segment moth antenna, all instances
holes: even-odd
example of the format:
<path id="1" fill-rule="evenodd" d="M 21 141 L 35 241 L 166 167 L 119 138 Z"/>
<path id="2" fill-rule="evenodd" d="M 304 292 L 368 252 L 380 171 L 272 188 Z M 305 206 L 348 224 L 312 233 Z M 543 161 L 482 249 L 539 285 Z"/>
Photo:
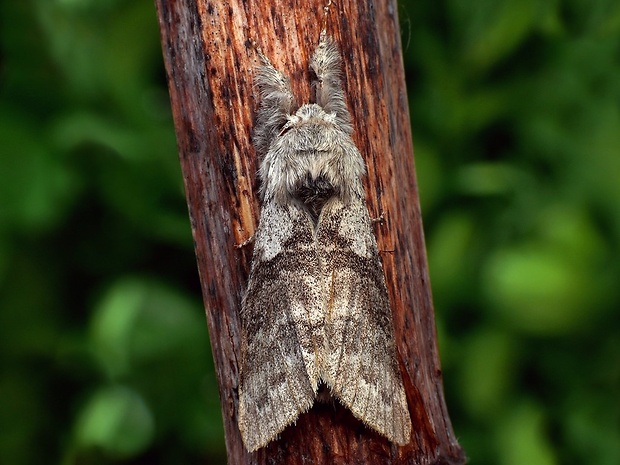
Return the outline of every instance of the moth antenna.
<path id="1" fill-rule="evenodd" d="M 321 39 L 318 46 L 311 59 L 310 66 L 318 79 L 313 83 L 315 90 L 315 97 L 316 101 L 323 109 L 327 113 L 331 113 L 335 114 L 337 123 L 346 133 L 351 134 L 353 130 L 351 122 L 351 116 L 348 109 L 345 98 L 345 93 L 341 83 L 342 63 L 340 53 L 336 44 L 332 38 L 326 35 L 321 34 Z"/>
<path id="2" fill-rule="evenodd" d="M 253 138 L 254 146 L 261 157 L 266 154 L 271 143 L 285 124 L 294 107 L 294 99 L 290 85 L 289 79 L 277 70 L 263 52 L 261 47 L 255 41 L 250 40 L 258 56 L 260 63 L 256 70 L 254 85 L 259 89 L 260 97 L 260 103 L 257 115 Z"/>
<path id="3" fill-rule="evenodd" d="M 332 0 L 328 0 L 327 4 L 323 7 L 323 12 L 324 12 L 319 41 L 320 42 L 324 39 L 327 33 L 326 34 L 327 25 L 327 21 L 330 10 L 330 8 L 333 2 Z"/>

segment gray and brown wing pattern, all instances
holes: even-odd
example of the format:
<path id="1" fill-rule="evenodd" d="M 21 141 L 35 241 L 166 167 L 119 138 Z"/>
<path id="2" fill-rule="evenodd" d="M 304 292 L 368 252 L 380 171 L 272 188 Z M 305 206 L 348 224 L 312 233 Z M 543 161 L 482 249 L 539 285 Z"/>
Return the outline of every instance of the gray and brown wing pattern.
<path id="1" fill-rule="evenodd" d="M 317 248 L 321 259 L 325 284 L 331 297 L 326 310 L 325 321 L 325 330 L 328 346 L 326 355 L 327 365 L 326 382 L 335 396 L 359 419 L 395 443 L 406 444 L 410 439 L 411 424 L 401 376 L 396 359 L 392 317 L 382 268 L 367 209 L 363 197 L 355 196 L 347 206 L 336 200 L 325 206 L 317 233 Z"/>
<path id="2" fill-rule="evenodd" d="M 243 331 L 239 403 L 239 426 L 246 447 L 252 451 L 264 446 L 313 404 L 318 382 L 316 347 L 323 343 L 323 313 L 320 308 L 325 297 L 319 291 L 319 277 L 318 260 L 313 241 L 312 226 L 307 216 L 294 206 L 267 202 L 263 207 L 259 226 L 256 235 L 253 263 L 247 291 L 242 306 L 241 316 Z M 279 228 L 266 230 L 260 227 L 266 223 L 277 224 Z"/>

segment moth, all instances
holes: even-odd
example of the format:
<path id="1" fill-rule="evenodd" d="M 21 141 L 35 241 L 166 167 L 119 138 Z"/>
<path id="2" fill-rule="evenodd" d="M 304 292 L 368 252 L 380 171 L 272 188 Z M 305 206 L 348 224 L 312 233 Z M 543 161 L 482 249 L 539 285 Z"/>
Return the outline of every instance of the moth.
<path id="1" fill-rule="evenodd" d="M 242 336 L 238 423 L 244 444 L 250 452 L 266 445 L 313 405 L 320 391 L 327 391 L 364 423 L 396 444 L 409 443 L 411 423 L 401 376 L 396 359 L 393 324 L 383 271 L 361 180 L 365 172 L 365 163 L 351 136 L 353 128 L 341 82 L 341 59 L 335 41 L 323 33 L 309 65 L 315 76 L 315 102 L 296 106 L 288 79 L 275 68 L 258 47 L 260 66 L 256 71 L 255 84 L 261 93 L 254 134 L 254 144 L 261 161 L 259 172 L 262 205 L 247 290 L 241 308 Z"/>

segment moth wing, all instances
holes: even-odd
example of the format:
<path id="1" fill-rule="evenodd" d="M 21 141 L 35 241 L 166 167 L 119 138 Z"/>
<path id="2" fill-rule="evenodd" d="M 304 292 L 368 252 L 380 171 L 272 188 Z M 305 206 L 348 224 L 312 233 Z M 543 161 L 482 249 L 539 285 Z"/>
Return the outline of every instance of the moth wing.
<path id="1" fill-rule="evenodd" d="M 401 445 L 409 442 L 411 423 L 400 371 L 396 359 L 392 318 L 381 262 L 364 199 L 355 194 L 350 203 L 346 206 L 338 200 L 326 205 L 322 214 L 317 238 L 322 259 L 328 270 L 325 277 L 332 297 L 326 312 L 327 366 L 329 380 L 325 380 L 334 395 L 359 419 L 392 441 Z"/>
<path id="2" fill-rule="evenodd" d="M 323 293 L 318 289 L 319 283 L 318 260 L 309 219 L 294 205 L 278 205 L 274 201 L 264 203 L 256 236 L 252 266 L 246 294 L 243 301 L 241 315 L 243 330 L 238 423 L 245 445 L 251 452 L 267 444 L 313 404 L 318 384 L 317 351 L 318 338 L 322 338 L 323 313 L 318 309 Z"/>

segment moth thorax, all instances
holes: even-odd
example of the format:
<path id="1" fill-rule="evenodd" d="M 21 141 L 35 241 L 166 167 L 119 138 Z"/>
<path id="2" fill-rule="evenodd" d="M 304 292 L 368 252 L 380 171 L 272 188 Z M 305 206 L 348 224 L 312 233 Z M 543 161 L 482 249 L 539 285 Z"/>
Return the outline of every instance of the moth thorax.
<path id="1" fill-rule="evenodd" d="M 302 176 L 294 186 L 291 194 L 306 210 L 316 225 L 322 209 L 328 200 L 336 196 L 340 195 L 340 187 L 332 184 L 326 175 L 322 173 L 315 176 L 309 172 Z"/>

